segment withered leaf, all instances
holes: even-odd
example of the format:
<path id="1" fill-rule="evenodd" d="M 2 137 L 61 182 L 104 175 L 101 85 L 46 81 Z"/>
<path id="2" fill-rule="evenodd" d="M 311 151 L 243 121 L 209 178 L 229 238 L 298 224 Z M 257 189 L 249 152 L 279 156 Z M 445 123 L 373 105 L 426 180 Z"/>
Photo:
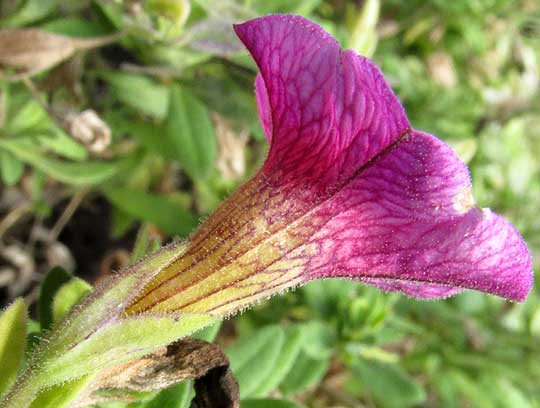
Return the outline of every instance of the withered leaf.
<path id="1" fill-rule="evenodd" d="M 16 80 L 31 76 L 50 68 L 69 58 L 77 51 L 99 47 L 117 40 L 121 34 L 86 39 L 70 37 L 51 33 L 38 29 L 30 28 L 28 29 L 6 29 L 0 30 L 0 68 L 15 70 L 17 74 L 6 78 L 10 80 Z M 6 75 L 0 73 L 0 78 Z"/>
<path id="2" fill-rule="evenodd" d="M 193 338 L 186 338 L 172 344 L 148 356 L 109 369 L 100 374 L 86 393 L 74 406 L 83 407 L 112 400 L 106 393 L 117 390 L 143 392 L 156 391 L 166 388 L 183 381 L 194 379 L 196 395 L 192 402 L 191 408 L 239 408 L 239 393 L 238 384 L 229 367 L 228 359 L 217 345 Z"/>

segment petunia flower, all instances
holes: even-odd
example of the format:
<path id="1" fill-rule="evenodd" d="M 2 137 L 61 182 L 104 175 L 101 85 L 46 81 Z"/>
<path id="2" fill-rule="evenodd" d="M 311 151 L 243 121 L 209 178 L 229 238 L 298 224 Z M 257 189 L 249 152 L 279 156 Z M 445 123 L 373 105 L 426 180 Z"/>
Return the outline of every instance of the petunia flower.
<path id="1" fill-rule="evenodd" d="M 477 208 L 472 196 L 469 172 L 450 147 L 434 136 L 412 128 L 402 106 L 375 64 L 349 50 L 343 51 L 335 40 L 319 26 L 299 16 L 276 15 L 256 19 L 235 26 L 236 33 L 252 55 L 260 70 L 255 83 L 260 120 L 270 147 L 267 159 L 260 171 L 227 200 L 195 233 L 183 254 L 172 261 L 151 280 L 125 310 L 127 315 L 174 311 L 205 313 L 223 317 L 278 292 L 320 278 L 349 277 L 387 291 L 398 291 L 418 298 L 431 299 L 451 296 L 465 289 L 474 289 L 517 301 L 525 300 L 532 284 L 532 264 L 525 243 L 512 225 L 488 209 Z"/>
<path id="2" fill-rule="evenodd" d="M 261 71 L 255 82 L 261 123 L 270 145 L 267 159 L 260 171 L 219 207 L 187 243 L 168 246 L 101 285 L 48 333 L 32 352 L 15 385 L 0 403 L 15 407 L 28 407 L 41 391 L 55 386 L 59 395 L 71 395 L 74 384 L 81 389 L 93 389 L 99 371 L 134 360 L 248 306 L 281 291 L 321 278 L 351 278 L 387 291 L 397 291 L 419 298 L 432 299 L 450 296 L 466 289 L 474 289 L 517 301 L 524 301 L 532 285 L 532 265 L 525 243 L 512 225 L 488 209 L 478 208 L 472 198 L 470 177 L 466 168 L 451 149 L 436 137 L 412 128 L 401 105 L 375 64 L 351 51 L 342 51 L 336 41 L 318 26 L 301 17 L 276 15 L 253 20 L 235 27 L 236 32 L 251 53 Z"/>

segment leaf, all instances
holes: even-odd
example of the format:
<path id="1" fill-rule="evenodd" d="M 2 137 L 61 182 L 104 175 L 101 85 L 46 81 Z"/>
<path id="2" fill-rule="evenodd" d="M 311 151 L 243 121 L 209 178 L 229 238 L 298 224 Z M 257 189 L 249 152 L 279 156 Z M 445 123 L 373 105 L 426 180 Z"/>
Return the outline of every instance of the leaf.
<path id="1" fill-rule="evenodd" d="M 284 395 L 287 396 L 299 393 L 307 390 L 319 383 L 327 372 L 330 362 L 330 358 L 322 359 L 311 359 L 306 353 L 301 352 L 295 362 L 292 369 L 281 383 L 280 388 Z"/>
<path id="2" fill-rule="evenodd" d="M 7 186 L 13 186 L 19 181 L 22 176 L 24 172 L 24 164 L 14 156 L 8 152 L 0 152 L 0 165 L 2 180 Z"/>
<path id="3" fill-rule="evenodd" d="M 192 385 L 190 381 L 185 381 L 181 383 L 159 392 L 153 399 L 143 405 L 146 408 L 189 408 L 191 399 L 192 399 L 193 395 Z"/>
<path id="4" fill-rule="evenodd" d="M 132 166 L 136 162 L 136 157 L 132 155 L 116 161 L 92 161 L 80 163 L 56 160 L 49 158 L 44 155 L 31 143 L 24 140 L 4 139 L 0 139 L 0 148 L 5 149 L 23 161 L 42 171 L 48 175 L 64 183 L 73 185 L 82 186 L 93 185 L 102 183 L 116 175 L 118 173 Z"/>
<path id="5" fill-rule="evenodd" d="M 92 286 L 83 280 L 78 278 L 74 278 L 60 287 L 60 288 L 56 293 L 52 305 L 52 313 L 53 321 L 56 322 L 60 321 L 68 312 L 88 294 L 92 291 Z"/>
<path id="6" fill-rule="evenodd" d="M 53 302 L 56 295 L 62 286 L 63 286 L 72 279 L 72 274 L 60 267 L 53 267 L 46 276 L 41 286 L 37 309 L 40 323 L 41 323 L 42 330 L 46 330 L 50 329 L 53 323 Z"/>
<path id="7" fill-rule="evenodd" d="M 166 139 L 173 149 L 174 156 L 190 176 L 195 179 L 201 180 L 206 178 L 213 167 L 216 156 L 216 136 L 206 108 L 193 95 L 175 85 L 171 91 L 170 104 L 165 129 L 165 135 Z"/>
<path id="8" fill-rule="evenodd" d="M 418 384 L 405 372 L 398 366 L 379 362 L 375 360 L 360 361 L 353 367 L 353 371 L 358 375 L 361 382 L 365 387 L 370 392 L 381 407 L 405 407 L 414 406 L 425 401 L 426 394 L 422 387 Z"/>
<path id="9" fill-rule="evenodd" d="M 284 400 L 268 399 L 250 399 L 246 400 L 241 400 L 241 408 L 303 408 L 303 406 L 298 404 L 291 401 Z"/>
<path id="10" fill-rule="evenodd" d="M 23 299 L 19 298 L 0 314 L 0 371 L 3 375 L 0 375 L 0 396 L 7 391 L 14 381 L 23 358 L 26 342 L 27 309 Z"/>
<path id="11" fill-rule="evenodd" d="M 305 337 L 301 327 L 296 326 L 287 330 L 285 340 L 273 368 L 267 378 L 263 380 L 251 396 L 260 398 L 265 397 L 271 392 L 279 386 L 292 368 L 300 352 Z"/>
<path id="12" fill-rule="evenodd" d="M 111 87 L 111 93 L 122 102 L 131 107 L 143 113 L 158 119 L 164 119 L 167 113 L 169 102 L 169 92 L 167 88 L 144 76 L 117 72 L 107 72 L 99 74 Z"/>
<path id="13" fill-rule="evenodd" d="M 210 342 L 214 341 L 215 338 L 219 332 L 222 322 L 220 321 L 213 325 L 209 326 L 194 334 L 192 337 Z"/>
<path id="14" fill-rule="evenodd" d="M 69 408 L 86 386 L 90 384 L 93 377 L 93 375 L 83 377 L 69 381 L 63 384 L 56 385 L 41 392 L 32 403 L 29 408 Z"/>
<path id="15" fill-rule="evenodd" d="M 15 27 L 25 25 L 41 19 L 45 17 L 51 13 L 59 2 L 59 0 L 23 0 L 23 5 L 18 8 L 15 12 L 0 21 L 0 27 Z"/>
<path id="16" fill-rule="evenodd" d="M 140 219 L 153 223 L 169 234 L 187 235 L 193 230 L 198 223 L 198 219 L 194 216 L 181 205 L 167 197 L 148 193 L 138 190 L 123 188 L 106 189 L 105 194 L 110 201 L 127 213 Z"/>
<path id="17" fill-rule="evenodd" d="M 242 338 L 226 351 L 233 372 L 237 379 L 240 386 L 240 391 L 243 398 L 251 396 L 260 385 L 270 375 L 278 360 L 279 354 L 284 343 L 284 331 L 278 326 L 268 326 L 258 331 L 254 334 Z"/>

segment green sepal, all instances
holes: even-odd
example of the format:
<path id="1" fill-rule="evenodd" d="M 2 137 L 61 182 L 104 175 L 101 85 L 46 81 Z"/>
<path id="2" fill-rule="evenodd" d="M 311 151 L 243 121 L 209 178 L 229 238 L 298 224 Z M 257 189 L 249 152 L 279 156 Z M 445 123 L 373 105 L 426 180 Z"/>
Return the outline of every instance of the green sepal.
<path id="1" fill-rule="evenodd" d="M 147 314 L 133 317 L 127 317 L 104 327 L 94 333 L 87 339 L 78 343 L 73 347 L 66 347 L 61 354 L 53 353 L 45 353 L 45 359 L 39 381 L 40 387 L 46 387 L 75 378 L 106 368 L 118 365 L 149 353 L 159 347 L 164 346 L 197 330 L 215 322 L 216 318 L 207 314 L 170 314 L 161 316 Z"/>

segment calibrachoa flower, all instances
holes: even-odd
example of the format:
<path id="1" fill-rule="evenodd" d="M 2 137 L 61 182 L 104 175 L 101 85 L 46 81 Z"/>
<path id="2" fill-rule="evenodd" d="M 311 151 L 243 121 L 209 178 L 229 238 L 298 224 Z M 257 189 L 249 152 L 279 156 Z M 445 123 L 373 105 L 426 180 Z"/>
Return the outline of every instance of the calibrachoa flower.
<path id="1" fill-rule="evenodd" d="M 235 31 L 252 55 L 260 70 L 255 85 L 261 123 L 270 145 L 267 160 L 260 171 L 225 202 L 200 228 L 192 238 L 185 252 L 157 274 L 125 310 L 126 315 L 173 311 L 210 313 L 216 316 L 224 316 L 279 291 L 319 278 L 348 277 L 388 291 L 399 291 L 415 297 L 429 299 L 450 296 L 464 289 L 475 289 L 517 301 L 525 300 L 532 283 L 531 260 L 524 242 L 512 225 L 488 209 L 478 208 L 472 198 L 470 176 L 465 166 L 448 146 L 434 136 L 412 128 L 400 103 L 375 65 L 352 51 L 342 51 L 335 40 L 314 23 L 297 16 L 276 15 L 257 19 L 235 26 Z"/>

